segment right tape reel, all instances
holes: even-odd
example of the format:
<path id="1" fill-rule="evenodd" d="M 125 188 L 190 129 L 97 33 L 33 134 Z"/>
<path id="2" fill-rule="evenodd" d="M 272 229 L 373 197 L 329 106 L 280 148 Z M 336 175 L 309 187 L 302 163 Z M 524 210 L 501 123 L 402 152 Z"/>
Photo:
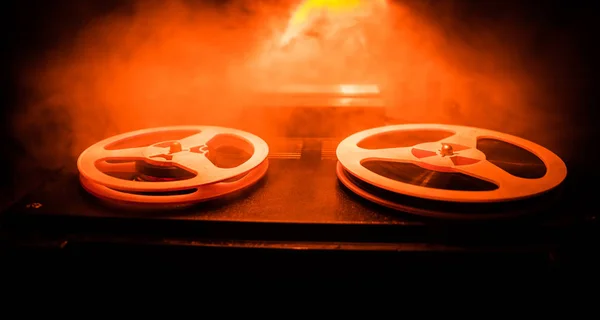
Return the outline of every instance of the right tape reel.
<path id="1" fill-rule="evenodd" d="M 338 160 L 337 175 L 342 184 L 361 197 L 384 206 L 410 213 L 433 217 L 460 219 L 485 219 L 506 217 L 539 211 L 541 198 L 562 183 L 567 174 L 565 163 L 556 155 L 549 150 L 528 140 L 496 131 L 470 127 L 438 124 L 411 124 L 378 127 L 353 134 L 342 141 L 336 151 Z"/>

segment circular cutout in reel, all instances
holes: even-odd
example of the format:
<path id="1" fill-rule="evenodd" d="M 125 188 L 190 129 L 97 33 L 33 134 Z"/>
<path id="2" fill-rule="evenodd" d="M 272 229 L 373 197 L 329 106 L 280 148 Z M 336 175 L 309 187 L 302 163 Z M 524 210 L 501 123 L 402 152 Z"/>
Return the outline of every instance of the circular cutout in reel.
<path id="1" fill-rule="evenodd" d="M 468 204 L 475 207 L 481 204 L 489 204 L 488 208 L 503 206 L 507 203 L 516 203 L 545 193 L 555 188 L 565 179 L 567 172 L 564 162 L 551 151 L 528 140 L 491 130 L 459 126 L 434 124 L 412 124 L 387 126 L 363 131 L 350 136 L 341 142 L 336 151 L 339 162 L 337 173 L 339 180 L 352 191 L 372 201 L 391 208 L 429 216 L 440 216 L 452 218 L 468 217 L 473 218 L 473 214 L 461 214 L 459 210 L 453 214 L 445 214 L 444 206 L 453 208 L 460 204 Z M 411 136 L 418 132 L 441 132 L 443 137 L 398 146 L 388 145 L 383 148 L 365 147 L 363 142 L 394 134 Z M 405 205 L 401 201 L 414 202 L 406 197 L 438 203 L 435 210 L 420 210 L 411 205 Z M 518 208 L 513 206 L 508 212 L 519 212 Z M 527 158 L 528 163 L 518 163 L 521 158 Z M 380 192 L 398 196 L 382 196 Z M 489 218 L 494 215 L 481 215 Z"/>
<path id="2" fill-rule="evenodd" d="M 141 130 L 118 135 L 99 142 L 86 149 L 80 156 L 77 163 L 82 186 L 90 193 L 102 199 L 115 201 L 119 203 L 157 205 L 187 205 L 220 197 L 245 188 L 255 183 L 266 173 L 268 166 L 267 158 L 269 150 L 265 141 L 255 135 L 235 129 L 210 126 L 176 126 Z M 234 148 L 244 155 L 234 163 L 223 163 L 214 155 L 227 148 Z"/>

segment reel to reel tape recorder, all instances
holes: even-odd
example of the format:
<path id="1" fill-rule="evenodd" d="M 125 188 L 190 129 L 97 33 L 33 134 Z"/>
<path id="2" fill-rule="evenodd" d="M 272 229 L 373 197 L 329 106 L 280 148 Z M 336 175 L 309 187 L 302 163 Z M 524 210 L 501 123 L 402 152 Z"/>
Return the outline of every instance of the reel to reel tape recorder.
<path id="1" fill-rule="evenodd" d="M 75 164 L 9 208 L 2 216 L 2 235 L 14 248 L 38 246 L 82 253 L 82 249 L 104 243 L 114 248 L 115 243 L 130 245 L 207 248 L 279 249 L 284 250 L 301 248 L 311 250 L 409 253 L 416 252 L 510 252 L 519 257 L 512 267 L 521 266 L 524 247 L 537 258 L 534 270 L 548 263 L 549 253 L 568 242 L 588 234 L 580 229 L 589 219 L 588 213 L 572 213 L 573 199 L 563 194 L 573 191 L 563 187 L 568 172 L 565 163 L 551 151 L 526 139 L 486 129 L 440 124 L 381 125 L 340 138 L 289 137 L 265 138 L 238 129 L 210 126 L 178 126 L 144 129 L 107 138 L 83 150 Z M 500 269 L 506 264 L 485 257 Z"/>
<path id="2" fill-rule="evenodd" d="M 446 125 L 423 124 L 385 126 L 362 131 L 345 138 L 336 148 L 336 175 L 343 186 L 362 197 L 380 205 L 404 212 L 446 219 L 488 219 L 526 213 L 516 209 L 500 212 L 494 208 L 506 208 L 506 204 L 527 201 L 551 191 L 565 179 L 567 171 L 564 162 L 549 150 L 524 139 L 484 129 Z M 77 162 L 80 183 L 86 191 L 100 199 L 120 205 L 132 205 L 154 210 L 177 209 L 226 196 L 250 187 L 267 174 L 269 148 L 267 143 L 259 137 L 247 132 L 229 128 L 204 126 L 177 126 L 134 131 L 103 140 L 83 151 Z M 228 147 L 245 155 L 235 166 L 223 166 L 217 159 L 220 149 Z M 427 201 L 438 203 L 435 211 L 409 206 L 410 198 L 428 207 Z M 460 204 L 465 205 L 461 212 L 444 211 Z M 480 210 L 487 204 L 489 211 L 472 212 L 468 205 L 472 205 Z M 386 148 L 372 148 L 381 140 L 388 140 Z M 417 142 L 413 147 L 405 145 Z"/>
<path id="3" fill-rule="evenodd" d="M 222 262 L 215 269 L 251 268 L 250 264 L 261 257 L 257 252 L 316 252 L 322 268 L 328 266 L 334 271 L 383 273 L 381 267 L 396 272 L 400 264 L 383 262 L 374 265 L 374 252 L 419 259 L 414 254 L 424 253 L 453 263 L 465 253 L 485 256 L 477 262 L 492 261 L 481 270 L 502 269 L 506 253 L 515 258 L 513 268 L 523 268 L 522 256 L 537 258 L 533 273 L 555 260 L 559 250 L 570 244 L 592 243 L 586 238 L 596 230 L 596 213 L 576 210 L 578 199 L 571 167 L 549 149 L 529 140 L 493 130 L 450 124 L 406 124 L 386 118 L 385 104 L 376 85 L 332 85 L 277 87 L 255 101 L 262 105 L 244 109 L 249 115 L 265 120 L 258 124 L 250 121 L 216 125 L 207 120 L 190 125 L 148 128 L 104 138 L 81 152 L 78 158 L 38 188 L 12 205 L 0 215 L 0 249 L 34 249 L 78 255 L 88 251 L 94 257 L 100 252 L 125 250 L 122 261 L 138 259 L 139 255 L 130 256 L 132 247 L 153 257 L 165 252 L 182 252 L 186 262 L 205 269 L 233 254 L 230 250 L 205 259 L 211 249 L 241 249 L 243 258 L 233 263 Z M 335 256 L 338 252 L 365 253 L 351 262 L 344 258 L 336 264 L 324 257 Z M 278 128 L 276 137 L 264 128 L 264 124 Z M 296 266 L 294 262 L 284 268 L 270 267 L 284 273 Z M 205 256 L 193 255 L 188 248 L 200 249 Z M 501 253 L 500 260 L 490 260 L 490 254 Z M 270 257 L 257 270 L 272 264 Z"/>
<path id="4" fill-rule="evenodd" d="M 276 139 L 269 141 L 247 132 L 230 128 L 206 126 L 181 126 L 147 129 L 126 133 L 100 141 L 82 152 L 77 162 L 77 180 L 85 192 L 80 192 L 70 179 L 59 179 L 59 186 L 52 186 L 26 201 L 42 204 L 38 209 L 23 203 L 17 205 L 18 216 L 38 215 L 136 217 L 143 219 L 145 210 L 169 220 L 189 220 L 191 213 L 197 221 L 228 220 L 297 223 L 403 224 L 414 215 L 445 220 L 487 220 L 531 213 L 553 198 L 567 174 L 565 163 L 548 149 L 521 138 L 485 129 L 439 124 L 411 124 L 376 127 L 350 135 L 338 143 L 336 139 Z M 240 199 L 234 196 L 248 189 L 252 190 Z M 213 203 L 223 202 L 222 198 L 229 199 L 225 205 L 214 207 Z"/>

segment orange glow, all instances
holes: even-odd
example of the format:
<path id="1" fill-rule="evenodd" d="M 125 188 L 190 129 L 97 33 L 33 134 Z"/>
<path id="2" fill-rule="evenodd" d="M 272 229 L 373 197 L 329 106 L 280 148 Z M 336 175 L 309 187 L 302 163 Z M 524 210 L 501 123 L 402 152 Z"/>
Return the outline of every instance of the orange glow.
<path id="1" fill-rule="evenodd" d="M 253 106 L 280 103 L 255 92 L 312 92 L 351 95 L 380 95 L 385 107 L 385 114 L 394 122 L 444 123 L 478 126 L 518 135 L 537 130 L 545 133 L 539 143 L 549 145 L 548 141 L 561 134 L 563 114 L 548 112 L 546 105 L 554 103 L 549 93 L 537 88 L 538 79 L 524 71 L 515 46 L 530 41 L 520 29 L 509 41 L 477 28 L 467 28 L 462 31 L 443 29 L 444 25 L 396 1 L 303 1 L 299 7 L 272 5 L 273 1 L 243 1 L 248 4 L 242 8 L 233 0 L 230 7 L 216 9 L 200 2 L 174 1 L 138 1 L 134 12 L 118 12 L 93 20 L 71 41 L 57 44 L 54 51 L 45 53 L 31 62 L 21 73 L 23 87 L 31 92 L 12 122 L 13 130 L 31 154 L 57 166 L 66 163 L 65 155 L 76 157 L 86 148 L 100 140 L 116 134 L 150 127 L 180 125 L 221 125 L 240 129 L 255 128 L 268 132 L 253 132 L 264 138 L 286 134 L 289 124 L 307 128 L 314 125 L 311 121 L 297 121 L 286 113 L 261 111 Z M 303 35 L 319 15 L 328 18 L 322 38 Z M 282 37 L 292 35 L 293 41 L 284 48 L 280 45 Z M 339 126 L 345 128 L 364 120 L 354 118 Z"/>
<path id="2" fill-rule="evenodd" d="M 386 0 L 305 0 L 300 5 L 293 13 L 288 25 L 288 27 L 281 40 L 281 46 L 286 45 L 296 37 L 302 33 L 307 32 L 321 22 L 326 21 L 333 30 L 354 25 L 360 17 L 370 16 L 374 9 L 386 6 Z"/>
<path id="3" fill-rule="evenodd" d="M 303 92 L 313 92 L 319 94 L 350 94 L 354 95 L 375 94 L 375 92 L 355 92 L 357 89 L 340 88 L 340 84 L 355 84 L 363 86 L 359 89 L 365 91 L 365 84 L 380 85 L 383 81 L 381 60 L 378 56 L 396 45 L 388 38 L 391 27 L 389 18 L 394 12 L 386 0 L 369 1 L 365 0 L 305 0 L 292 10 L 283 27 L 272 34 L 272 40 L 265 45 L 251 67 L 257 78 L 252 82 L 266 88 L 271 88 L 276 85 L 293 86 L 303 85 Z"/>
<path id="4" fill-rule="evenodd" d="M 379 90 L 378 86 L 374 85 L 340 85 L 339 88 L 339 92 L 346 95 L 358 95 L 379 94 Z"/>
<path id="5" fill-rule="evenodd" d="M 350 96 L 365 95 L 375 95 L 380 94 L 380 90 L 377 85 L 359 84 L 322 85 L 302 85 L 293 85 L 275 86 L 271 88 L 272 92 L 287 94 L 311 94 L 311 93 L 331 95 L 346 95 Z"/>

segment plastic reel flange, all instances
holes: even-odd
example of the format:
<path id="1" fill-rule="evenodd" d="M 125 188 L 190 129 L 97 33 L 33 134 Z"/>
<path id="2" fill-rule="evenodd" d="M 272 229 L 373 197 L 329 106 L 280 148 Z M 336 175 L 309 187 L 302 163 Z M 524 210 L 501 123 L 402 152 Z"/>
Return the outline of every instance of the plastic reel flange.
<path id="1" fill-rule="evenodd" d="M 250 133 L 235 129 L 212 126 L 173 126 L 134 131 L 109 138 L 92 145 L 81 154 L 77 162 L 81 184 L 88 192 L 102 199 L 124 204 L 184 206 L 220 197 L 240 190 L 255 184 L 267 172 L 269 147 L 264 140 Z M 229 135 L 240 139 L 252 146 L 252 156 L 240 165 L 233 168 L 221 168 L 214 165 L 206 156 L 207 142 L 219 135 Z M 156 182 L 125 180 L 107 174 L 107 172 L 135 172 L 135 161 L 143 161 L 153 166 L 176 167 L 183 169 L 193 174 L 192 178 L 181 180 Z M 119 142 L 145 135 L 176 131 L 196 133 L 179 140 L 157 141 L 150 146 L 120 149 L 106 148 Z M 176 191 L 195 190 L 185 194 L 176 194 Z M 241 178 L 230 182 L 226 181 L 241 176 Z M 153 193 L 164 193 L 160 195 L 148 195 Z"/>
<path id="2" fill-rule="evenodd" d="M 556 187 L 566 178 L 567 170 L 565 163 L 551 151 L 530 141 L 503 133 L 485 129 L 461 126 L 437 124 L 411 124 L 407 125 L 394 125 L 375 128 L 356 133 L 343 140 L 338 146 L 336 152 L 338 160 L 337 176 L 346 187 L 366 199 L 390 208 L 428 216 L 448 218 L 483 218 L 482 215 L 435 212 L 408 207 L 382 198 L 359 187 L 346 176 L 345 172 L 366 183 L 393 193 L 428 200 L 472 204 L 507 202 L 521 200 L 542 194 Z M 441 172 L 458 172 L 496 184 L 499 188 L 489 191 L 464 191 L 440 189 L 415 185 L 387 178 L 365 168 L 362 164 L 369 160 L 379 160 L 409 163 L 431 170 Z M 486 138 L 503 141 L 520 147 L 532 153 L 541 159 L 546 167 L 546 174 L 538 179 L 527 179 L 512 175 L 486 160 L 486 155 L 477 149 L 477 140 Z M 392 132 L 428 131 L 451 131 L 453 135 L 436 142 L 428 142 L 409 147 L 377 149 L 365 149 L 357 146 L 362 140 L 375 135 Z M 466 163 L 456 164 L 451 159 L 452 155 L 444 154 L 444 146 L 452 146 L 454 150 L 460 150 L 456 154 L 471 160 Z M 498 216 L 485 214 L 485 218 L 493 218 L 507 215 L 503 214 Z M 423 157 L 424 152 L 430 155 Z"/>

